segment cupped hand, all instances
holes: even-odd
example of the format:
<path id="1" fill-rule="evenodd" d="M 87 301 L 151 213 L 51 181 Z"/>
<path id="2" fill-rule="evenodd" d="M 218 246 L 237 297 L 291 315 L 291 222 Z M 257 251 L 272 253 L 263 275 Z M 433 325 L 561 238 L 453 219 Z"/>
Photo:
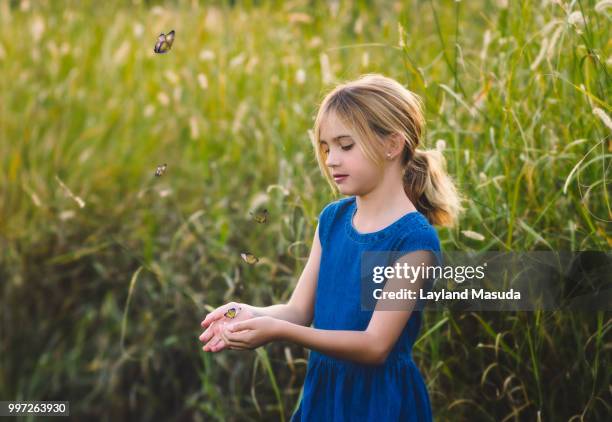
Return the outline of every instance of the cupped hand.
<path id="1" fill-rule="evenodd" d="M 269 316 L 261 316 L 240 322 L 230 323 L 221 330 L 223 340 L 225 345 L 232 349 L 241 350 L 251 350 L 270 342 L 281 338 L 282 328 L 285 322 Z"/>
<path id="2" fill-rule="evenodd" d="M 201 322 L 201 326 L 207 329 L 199 336 L 199 340 L 204 343 L 203 350 L 206 351 L 217 352 L 224 349 L 228 346 L 224 341 L 222 335 L 223 330 L 226 324 L 247 320 L 256 316 L 251 307 L 246 304 L 234 302 L 230 302 L 219 307 L 210 313 L 206 315 L 205 319 Z M 233 318 L 224 315 L 233 307 L 236 313 Z"/>

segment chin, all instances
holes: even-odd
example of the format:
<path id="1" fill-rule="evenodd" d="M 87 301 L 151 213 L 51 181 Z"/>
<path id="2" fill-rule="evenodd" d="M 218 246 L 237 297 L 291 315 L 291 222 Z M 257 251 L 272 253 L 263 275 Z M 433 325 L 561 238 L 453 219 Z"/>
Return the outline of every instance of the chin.
<path id="1" fill-rule="evenodd" d="M 339 192 L 344 195 L 348 195 L 352 196 L 361 195 L 367 192 L 361 184 L 356 186 L 351 183 L 347 184 L 345 181 L 345 183 L 339 184 L 336 185 Z"/>
<path id="2" fill-rule="evenodd" d="M 341 194 L 346 195 L 352 195 L 353 193 L 351 189 L 345 186 L 341 185 L 337 185 L 338 190 Z"/>
<path id="3" fill-rule="evenodd" d="M 372 192 L 373 189 L 369 189 L 362 186 L 361 187 L 357 187 L 349 188 L 345 186 L 346 187 L 341 187 L 340 192 L 346 195 L 357 196 L 364 196 L 371 192 Z"/>

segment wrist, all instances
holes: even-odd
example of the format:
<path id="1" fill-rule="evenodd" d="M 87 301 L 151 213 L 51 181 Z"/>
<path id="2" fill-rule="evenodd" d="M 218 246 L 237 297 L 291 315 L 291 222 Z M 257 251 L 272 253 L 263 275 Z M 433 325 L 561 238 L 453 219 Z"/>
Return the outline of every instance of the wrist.
<path id="1" fill-rule="evenodd" d="M 282 341 L 286 339 L 289 324 L 290 324 L 288 321 L 280 319 L 274 319 L 275 324 L 274 325 L 273 336 L 275 341 Z"/>
<path id="2" fill-rule="evenodd" d="M 250 305 L 245 303 L 241 303 L 238 305 L 244 308 L 244 309 L 249 311 L 252 315 L 253 318 L 263 316 L 263 314 L 258 311 L 257 311 L 256 307 Z"/>

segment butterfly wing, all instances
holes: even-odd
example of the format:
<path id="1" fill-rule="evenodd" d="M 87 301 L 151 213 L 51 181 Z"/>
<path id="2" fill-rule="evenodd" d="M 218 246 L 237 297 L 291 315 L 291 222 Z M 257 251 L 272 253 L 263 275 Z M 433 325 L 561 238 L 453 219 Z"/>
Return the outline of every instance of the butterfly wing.
<path id="1" fill-rule="evenodd" d="M 155 177 L 156 176 L 160 177 L 159 176 L 163 175 L 166 170 L 167 166 L 167 164 L 163 164 L 163 165 L 158 166 L 155 173 Z"/>
<path id="2" fill-rule="evenodd" d="M 268 215 L 268 211 L 269 210 L 265 209 L 260 212 L 254 213 L 251 212 L 251 216 L 252 215 L 254 220 L 259 223 L 266 223 Z"/>
<path id="3" fill-rule="evenodd" d="M 172 46 L 175 36 L 175 32 L 176 31 L 172 30 L 166 35 L 166 41 L 168 44 L 168 49 Z"/>
<path id="4" fill-rule="evenodd" d="M 269 214 L 267 209 L 264 209 L 261 216 L 261 223 L 266 223 L 267 219 Z"/>
<path id="5" fill-rule="evenodd" d="M 165 41 L 162 42 L 158 44 L 160 45 L 157 46 L 156 53 L 161 54 L 167 53 L 168 52 L 170 48 L 168 43 Z"/>
<path id="6" fill-rule="evenodd" d="M 154 48 L 154 52 L 160 54 L 166 53 L 170 48 L 170 45 L 167 40 L 167 36 L 163 33 L 161 33 L 158 37 L 158 39 Z"/>
<path id="7" fill-rule="evenodd" d="M 241 253 L 241 258 L 242 256 L 243 260 L 249 264 L 254 264 L 258 262 L 260 260 L 252 254 L 247 252 L 248 253 Z"/>
<path id="8" fill-rule="evenodd" d="M 165 35 L 166 34 L 162 33 L 158 36 L 158 38 L 154 47 L 154 52 L 156 53 L 160 53 L 161 51 L 162 45 L 165 41 Z"/>

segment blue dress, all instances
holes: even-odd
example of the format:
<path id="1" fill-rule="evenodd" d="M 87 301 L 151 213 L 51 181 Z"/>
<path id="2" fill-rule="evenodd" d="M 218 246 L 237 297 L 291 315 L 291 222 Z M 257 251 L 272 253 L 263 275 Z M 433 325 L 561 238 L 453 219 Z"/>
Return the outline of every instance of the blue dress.
<path id="1" fill-rule="evenodd" d="M 384 363 L 380 365 L 367 365 L 326 355 L 311 349 L 300 405 L 291 418 L 291 422 L 302 421 L 432 421 L 432 415 L 429 397 L 423 378 L 412 357 L 412 348 L 421 327 L 422 312 L 413 311 L 398 340 Z M 362 311 L 360 281 L 361 268 L 359 258 L 364 251 L 408 251 L 421 250 L 440 251 L 440 243 L 436 231 L 423 214 L 417 211 L 406 214 L 382 230 L 370 233 L 360 233 L 353 227 L 352 220 L 356 210 L 356 197 L 348 197 L 328 204 L 319 215 L 319 236 L 322 247 L 322 253 L 316 293 L 313 325 L 316 329 L 365 331 L 374 311 Z"/>

